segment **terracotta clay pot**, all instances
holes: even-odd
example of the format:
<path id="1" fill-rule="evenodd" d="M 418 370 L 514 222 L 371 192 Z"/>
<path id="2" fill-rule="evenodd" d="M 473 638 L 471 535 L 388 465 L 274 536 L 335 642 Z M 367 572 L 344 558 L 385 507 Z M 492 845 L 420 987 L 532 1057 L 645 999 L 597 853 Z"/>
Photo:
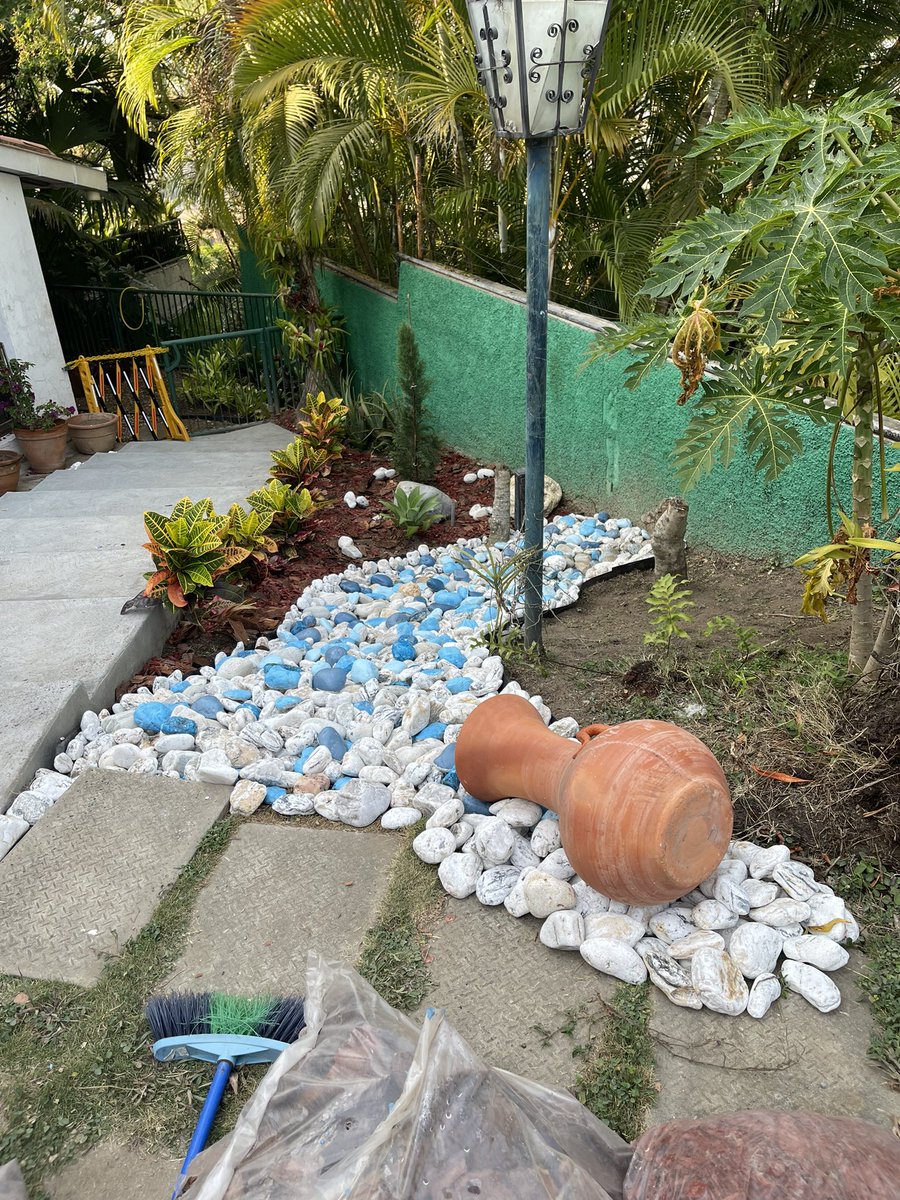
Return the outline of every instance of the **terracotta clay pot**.
<path id="1" fill-rule="evenodd" d="M 47 474 L 64 466 L 68 433 L 67 421 L 62 421 L 49 430 L 29 430 L 15 428 L 13 432 L 21 447 L 32 471 L 38 474 Z"/>
<path id="2" fill-rule="evenodd" d="M 17 491 L 22 458 L 22 454 L 12 451 L 0 451 L 0 494 Z"/>
<path id="3" fill-rule="evenodd" d="M 116 449 L 117 418 L 115 414 L 105 413 L 80 413 L 69 419 L 68 426 L 75 448 L 82 453 L 91 453 L 106 452 Z"/>
<path id="4" fill-rule="evenodd" d="M 528 799 L 559 813 L 563 848 L 576 872 L 595 889 L 612 898 L 632 904 L 662 903 L 681 897 L 712 873 L 726 852 L 732 829 L 732 810 L 727 782 L 715 757 L 704 744 L 688 732 L 667 722 L 640 720 L 615 726 L 591 725 L 578 734 L 579 745 L 548 730 L 536 710 L 522 697 L 506 694 L 482 702 L 466 720 L 456 742 L 455 767 L 462 785 L 475 797 L 487 803 L 513 797 Z"/>

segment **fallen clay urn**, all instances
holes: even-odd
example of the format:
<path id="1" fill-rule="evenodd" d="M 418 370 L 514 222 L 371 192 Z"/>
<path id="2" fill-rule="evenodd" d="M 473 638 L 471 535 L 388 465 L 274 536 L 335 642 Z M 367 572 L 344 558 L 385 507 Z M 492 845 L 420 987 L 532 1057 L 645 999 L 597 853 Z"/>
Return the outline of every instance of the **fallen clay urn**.
<path id="1" fill-rule="evenodd" d="M 461 783 L 471 795 L 487 803 L 509 798 L 526 798 L 558 813 L 562 843 L 570 863 L 581 878 L 607 897 L 632 904 L 665 903 L 687 894 L 715 870 L 727 850 L 733 818 L 728 785 L 716 758 L 698 738 L 671 723 L 649 720 L 630 721 L 616 726 L 590 725 L 577 734 L 579 745 L 548 730 L 534 707 L 520 696 L 502 695 L 483 701 L 465 721 L 456 743 L 455 765 Z"/>

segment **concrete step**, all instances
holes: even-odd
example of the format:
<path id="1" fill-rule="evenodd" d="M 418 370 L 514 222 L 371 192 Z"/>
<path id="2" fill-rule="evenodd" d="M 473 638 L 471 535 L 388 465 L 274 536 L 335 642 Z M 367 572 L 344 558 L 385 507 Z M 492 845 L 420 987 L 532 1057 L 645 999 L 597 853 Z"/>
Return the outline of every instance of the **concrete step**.
<path id="1" fill-rule="evenodd" d="M 167 498 L 161 498 L 159 488 L 136 488 L 124 497 L 121 489 L 109 491 L 74 493 L 69 491 L 44 491 L 42 486 L 29 493 L 8 493 L 0 497 L 0 518 L 19 516 L 56 517 L 62 520 L 72 521 L 96 514 L 112 518 L 121 514 L 125 504 L 138 521 L 146 510 L 169 513 L 180 498 L 189 493 L 183 488 L 173 488 Z M 226 511 L 232 503 L 245 501 L 247 493 L 223 480 L 216 487 L 193 491 L 192 499 L 210 498 L 217 511 Z M 186 479 L 187 488 L 193 488 L 192 480 Z"/>
<path id="2" fill-rule="evenodd" d="M 91 473 L 63 472 L 52 475 L 34 491 L 39 494 L 60 493 L 83 495 L 100 492 L 154 490 L 161 496 L 175 495 L 178 500 L 183 494 L 186 485 L 192 498 L 199 498 L 208 491 L 220 488 L 223 479 L 227 479 L 234 495 L 239 497 L 265 484 L 268 477 L 267 465 L 249 462 L 245 455 L 217 456 L 225 461 L 214 464 L 197 459 L 190 464 L 158 464 L 141 461 L 136 464 L 121 463 Z"/>
<path id="3" fill-rule="evenodd" d="M 0 549 L 0 600 L 18 600 L 90 598 L 100 592 L 105 595 L 130 598 L 144 585 L 143 571 L 150 569 L 151 563 L 148 553 L 136 541 L 126 549 L 112 550 L 57 551 L 50 557 L 46 551 L 5 553 L 5 548 Z"/>
<path id="4" fill-rule="evenodd" d="M 0 723 L 0 813 L 5 812 L 16 795 L 27 787 L 38 768 L 52 762 L 60 739 L 68 739 L 79 726 L 82 713 L 89 707 L 88 696 L 82 684 L 74 679 L 27 683 L 14 681 L 11 671 L 3 683 L 2 696 L 3 719 Z"/>
<path id="5" fill-rule="evenodd" d="M 183 443 L 169 438 L 152 441 L 126 442 L 118 452 L 131 455 L 145 451 L 152 453 L 171 450 L 176 452 L 202 446 L 204 454 L 219 449 L 238 448 L 253 452 L 267 451 L 290 442 L 296 435 L 272 423 L 267 422 L 219 433 L 200 436 Z"/>
<path id="6" fill-rule="evenodd" d="M 33 553 L 49 556 L 73 550 L 77 546 L 79 552 L 87 554 L 133 552 L 146 538 L 141 514 L 101 516 L 91 512 L 73 514 L 70 504 L 67 520 L 31 512 L 27 503 L 6 510 L 0 506 L 0 556 Z"/>

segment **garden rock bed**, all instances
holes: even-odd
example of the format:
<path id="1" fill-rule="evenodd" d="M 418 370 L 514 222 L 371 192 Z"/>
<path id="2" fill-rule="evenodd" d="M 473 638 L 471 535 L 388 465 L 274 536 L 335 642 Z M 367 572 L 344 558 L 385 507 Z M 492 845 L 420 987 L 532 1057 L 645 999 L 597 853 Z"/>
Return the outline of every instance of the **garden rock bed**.
<path id="1" fill-rule="evenodd" d="M 548 948 L 579 953 L 590 967 L 628 983 L 650 980 L 677 1006 L 762 1018 L 787 985 L 824 1013 L 840 1006 L 840 991 L 829 975 L 848 961 L 840 942 L 856 940 L 859 928 L 841 899 L 782 846 L 767 849 L 750 842 L 733 842 L 723 863 L 696 891 L 670 905 L 629 906 L 602 895 L 576 877 L 562 847 L 556 815 L 514 796 L 489 808 L 462 789 L 454 767 L 455 741 L 466 718 L 483 699 L 501 691 L 524 694 L 554 732 L 573 738 L 579 723 L 567 716 L 553 722 L 547 705 L 512 681 L 504 686 L 502 662 L 480 640 L 498 613 L 474 567 L 516 552 L 515 542 L 489 547 L 478 537 L 432 552 L 425 544 L 401 557 L 364 562 L 310 583 L 271 637 L 260 638 L 252 650 L 241 643 L 193 676 L 177 671 L 122 697 L 110 713 L 84 713 L 79 735 L 14 803 L 5 821 L 36 822 L 75 778 L 93 766 L 231 786 L 231 810 L 248 816 L 266 803 L 283 816 L 312 814 L 355 827 L 398 828 L 428 818 L 412 847 L 422 860 L 436 865 L 446 892 L 542 920 L 540 939 Z M 565 515 L 545 525 L 544 604 L 549 611 L 575 602 L 584 584 L 652 555 L 648 537 L 629 520 Z"/>

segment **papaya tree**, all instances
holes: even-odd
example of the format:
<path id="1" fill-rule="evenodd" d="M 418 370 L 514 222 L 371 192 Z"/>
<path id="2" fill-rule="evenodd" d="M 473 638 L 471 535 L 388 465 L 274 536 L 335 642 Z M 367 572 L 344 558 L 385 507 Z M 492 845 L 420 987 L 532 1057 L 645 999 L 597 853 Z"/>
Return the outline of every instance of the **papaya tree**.
<path id="1" fill-rule="evenodd" d="M 670 358 L 682 375 L 679 404 L 691 403 L 691 416 L 674 452 L 674 464 L 685 491 L 719 463 L 727 466 L 740 446 L 768 480 L 775 479 L 803 448 L 803 431 L 809 421 L 833 424 L 832 449 L 823 491 L 830 533 L 829 545 L 809 555 L 804 609 L 825 616 L 825 602 L 837 592 L 851 603 L 850 668 L 863 673 L 875 646 L 872 588 L 885 554 L 900 550 L 896 542 L 877 538 L 873 509 L 873 461 L 880 462 L 880 522 L 889 523 L 880 419 L 886 404 L 895 405 L 900 352 L 900 208 L 892 198 L 900 181 L 900 147 L 894 130 L 900 103 L 884 94 L 846 95 L 822 111 L 789 106 L 771 112 L 754 107 L 703 133 L 691 153 L 712 163 L 720 203 L 683 224 L 658 247 L 644 291 L 656 309 L 626 329 L 599 336 L 597 354 L 630 349 L 629 387 Z M 849 503 L 833 473 L 834 452 L 842 421 L 853 425 L 854 437 Z"/>

